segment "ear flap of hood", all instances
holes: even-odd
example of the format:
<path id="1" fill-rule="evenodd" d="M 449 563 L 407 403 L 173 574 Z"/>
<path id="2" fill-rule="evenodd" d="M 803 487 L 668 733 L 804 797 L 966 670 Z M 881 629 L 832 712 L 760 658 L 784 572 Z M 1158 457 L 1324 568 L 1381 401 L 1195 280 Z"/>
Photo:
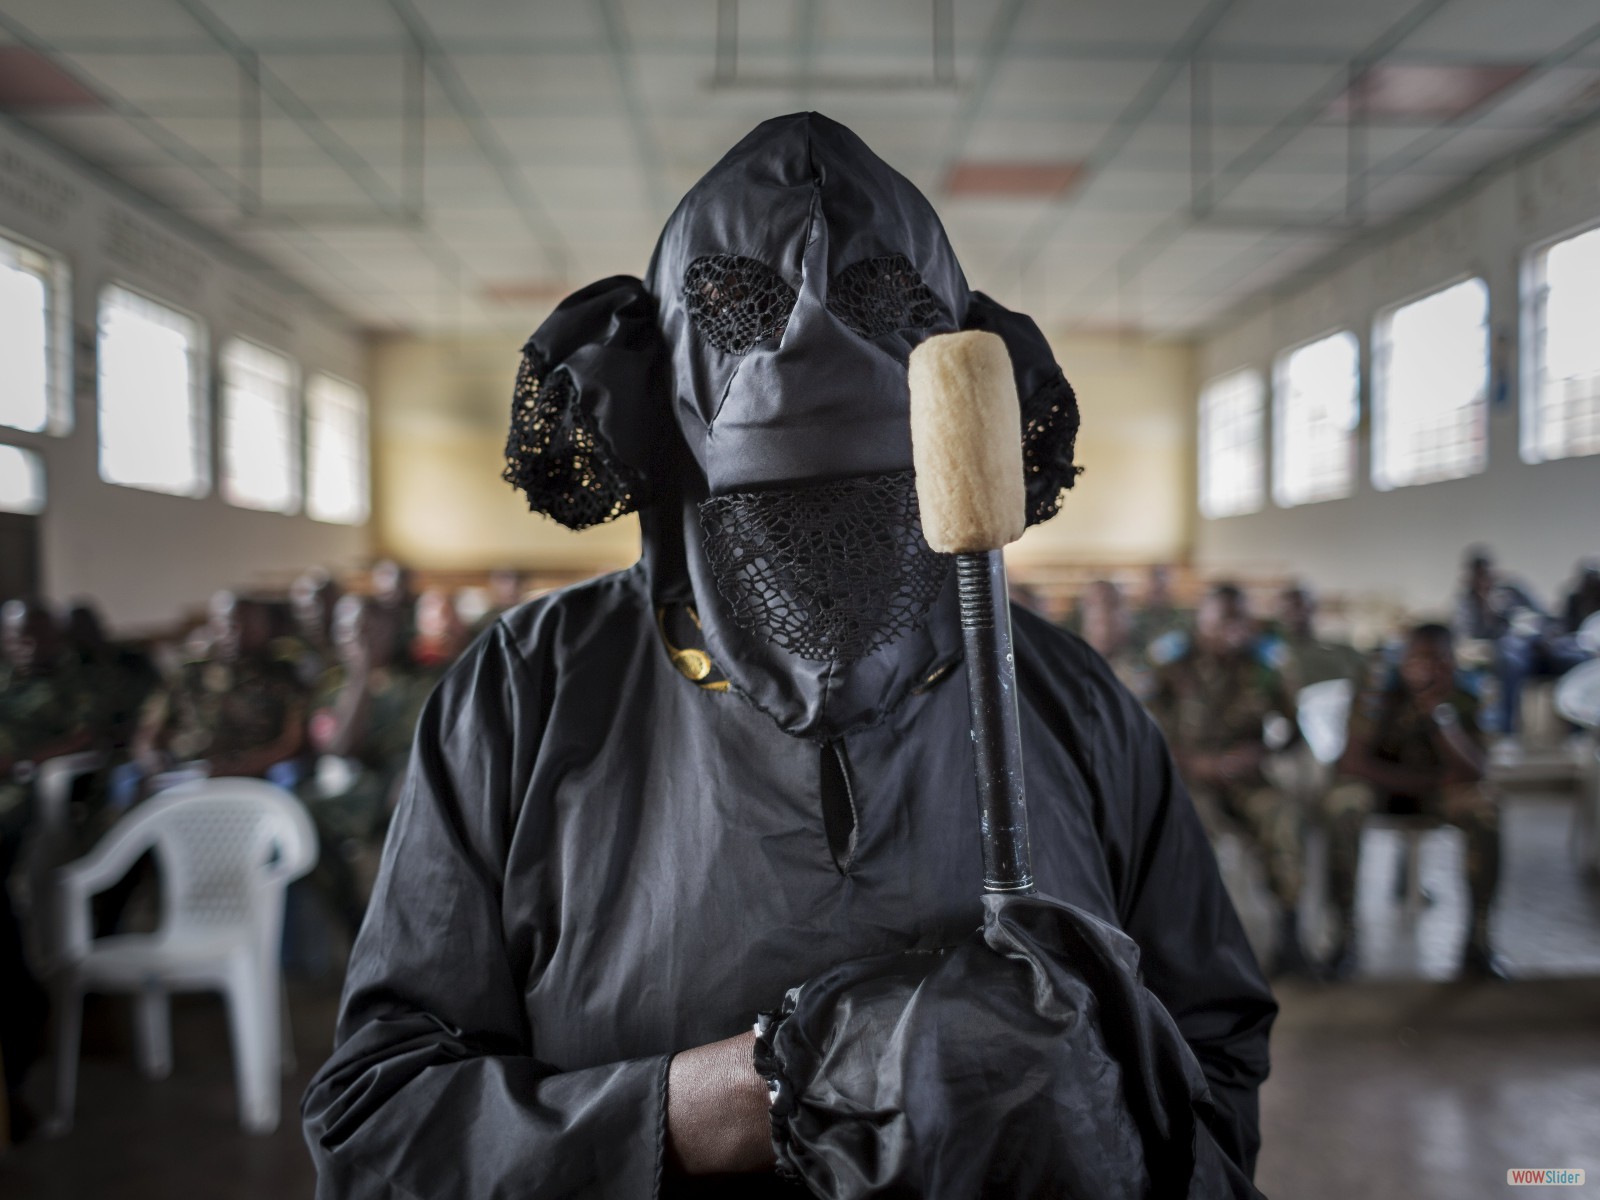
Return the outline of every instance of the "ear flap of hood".
<path id="1" fill-rule="evenodd" d="M 1074 464 L 1075 440 L 1079 425 L 1079 411 L 1076 398 L 1047 340 L 1031 317 L 1008 310 L 982 292 L 973 291 L 963 327 L 995 333 L 1005 341 L 1012 363 L 1021 408 L 1027 524 L 1032 525 L 1049 519 L 1059 511 L 1063 491 L 1072 487 L 1081 468 Z"/>
<path id="2" fill-rule="evenodd" d="M 678 436 L 668 411 L 665 346 L 659 329 L 655 300 L 636 277 L 615 276 L 590 285 L 565 299 L 526 342 L 514 392 L 503 478 L 526 495 L 529 507 L 576 531 L 637 511 L 650 500 L 661 477 L 662 458 Z"/>

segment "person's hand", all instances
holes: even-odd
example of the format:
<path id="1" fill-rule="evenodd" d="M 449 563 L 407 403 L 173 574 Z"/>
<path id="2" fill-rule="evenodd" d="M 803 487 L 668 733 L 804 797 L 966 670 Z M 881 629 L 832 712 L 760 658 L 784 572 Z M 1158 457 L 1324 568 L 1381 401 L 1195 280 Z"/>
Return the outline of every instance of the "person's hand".
<path id="1" fill-rule="evenodd" d="M 774 1165 L 768 1084 L 755 1070 L 753 1058 L 755 1034 L 750 1032 L 678 1053 L 670 1062 L 667 1091 L 666 1148 L 668 1164 L 676 1171 L 689 1175 L 745 1173 L 766 1169 Z"/>

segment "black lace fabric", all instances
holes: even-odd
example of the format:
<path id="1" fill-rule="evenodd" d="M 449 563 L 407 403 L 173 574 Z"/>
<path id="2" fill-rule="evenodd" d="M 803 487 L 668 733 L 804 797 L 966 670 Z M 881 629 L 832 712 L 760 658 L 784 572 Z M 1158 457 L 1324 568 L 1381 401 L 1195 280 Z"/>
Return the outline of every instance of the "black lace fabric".
<path id="1" fill-rule="evenodd" d="M 951 560 L 929 549 L 923 536 L 911 470 L 786 489 L 712 497 L 700 505 L 706 553 L 719 589 L 740 627 L 789 652 L 812 661 L 854 661 L 915 629 L 937 599 Z"/>
<path id="2" fill-rule="evenodd" d="M 830 283 L 827 307 L 838 319 L 862 337 L 872 338 L 906 329 L 926 329 L 950 320 L 945 308 L 904 255 L 893 255 L 864 260 L 843 269 Z"/>
<path id="3" fill-rule="evenodd" d="M 1079 424 L 1079 414 L 1074 391 L 1060 372 L 1021 403 L 1022 413 L 1027 525 L 1033 525 L 1049 519 L 1059 511 L 1063 492 L 1072 487 L 1081 469 L 1073 464 L 1075 439 Z"/>
<path id="4" fill-rule="evenodd" d="M 579 400 L 571 375 L 560 366 L 553 369 L 534 351 L 526 351 L 516 379 L 503 478 L 525 494 L 531 510 L 545 514 L 570 529 L 581 530 L 610 521 L 637 509 L 644 492 L 643 478 L 610 452 Z"/>
<path id="5" fill-rule="evenodd" d="M 728 354 L 743 355 L 760 343 L 781 334 L 796 303 L 796 292 L 765 264 L 743 256 L 720 254 L 696 258 L 685 271 L 684 290 L 685 306 L 702 337 Z"/>

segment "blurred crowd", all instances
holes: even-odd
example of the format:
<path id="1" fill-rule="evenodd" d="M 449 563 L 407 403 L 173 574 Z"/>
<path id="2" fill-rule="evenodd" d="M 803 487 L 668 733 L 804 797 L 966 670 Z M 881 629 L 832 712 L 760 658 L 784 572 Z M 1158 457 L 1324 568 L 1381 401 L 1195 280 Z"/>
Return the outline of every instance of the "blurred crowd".
<path id="1" fill-rule="evenodd" d="M 12 600 L 0 608 L 0 921 L 0 1054 L 13 1095 L 40 1048 L 47 1007 L 45 993 L 30 971 L 29 920 L 47 907 L 26 893 L 28 882 L 48 878 L 48 868 L 87 852 L 112 824 L 146 797 L 177 782 L 210 776 L 258 776 L 295 791 L 313 817 L 321 844 L 317 871 L 291 894 L 285 965 L 312 974 L 328 971 L 358 928 L 420 709 L 439 677 L 480 630 L 523 597 L 524 579 L 517 571 L 493 571 L 487 589 L 415 592 L 412 572 L 391 560 L 374 565 L 361 591 L 347 590 L 324 569 L 309 570 L 279 596 L 223 591 L 211 596 L 204 620 L 157 639 L 121 643 L 109 637 L 93 606 L 82 602 L 61 614 L 38 600 Z M 128 913 L 160 885 L 148 860 L 97 901 L 95 919 L 100 934 L 126 927 Z M 72 767 L 59 797 L 40 787 L 38 766 L 53 761 Z"/>
<path id="2" fill-rule="evenodd" d="M 1271 974 L 1340 979 L 1354 972 L 1359 960 L 1355 904 L 1362 827 L 1371 815 L 1459 827 L 1466 838 L 1465 870 L 1471 913 L 1460 969 L 1466 976 L 1505 977 L 1507 970 L 1492 948 L 1490 919 L 1500 872 L 1500 806 L 1491 768 L 1512 765 L 1520 757 L 1523 689 L 1530 679 L 1557 678 L 1600 653 L 1600 563 L 1580 562 L 1558 608 L 1544 608 L 1524 583 L 1497 569 L 1488 550 L 1475 546 L 1467 552 L 1450 622 L 1426 622 L 1394 630 L 1380 644 L 1358 648 L 1319 629 L 1317 596 L 1301 583 L 1279 589 L 1271 612 L 1252 612 L 1247 593 L 1231 583 L 1215 583 L 1191 610 L 1175 603 L 1168 570 L 1153 568 L 1143 595 L 1131 601 L 1115 583 L 1099 580 L 1084 588 L 1068 621 L 1101 655 L 1162 726 L 1178 769 L 1214 839 L 1227 831 L 1241 834 L 1258 857 L 1279 915 Z M 1318 825 L 1327 833 L 1329 897 L 1338 929 L 1329 953 L 1314 962 L 1301 941 L 1300 916 L 1308 829 Z"/>
<path id="3" fill-rule="evenodd" d="M 160 639 L 125 644 L 109 637 L 91 604 L 58 612 L 36 601 L 12 600 L 0 610 L 0 879 L 0 973 L 0 1036 L 9 1093 L 14 1092 L 39 1049 L 47 1009 L 45 993 L 28 972 L 26 880 L 89 849 L 119 817 L 164 786 L 207 776 L 260 776 L 295 791 L 313 817 L 322 846 L 317 869 L 291 892 L 285 965 L 311 974 L 332 970 L 360 923 L 418 716 L 437 679 L 479 632 L 526 594 L 517 571 L 493 571 L 486 589 L 416 591 L 410 570 L 384 560 L 349 589 L 325 570 L 308 570 L 282 595 L 221 591 L 211 598 L 205 618 Z M 1298 583 L 1277 590 L 1270 612 L 1253 612 L 1246 590 L 1219 582 L 1187 606 L 1175 598 L 1171 571 L 1153 567 L 1137 598 L 1104 579 L 1084 587 L 1068 620 L 1162 725 L 1179 770 L 1213 836 L 1236 833 L 1256 852 L 1281 919 L 1270 969 L 1277 974 L 1340 978 L 1356 966 L 1355 883 L 1363 822 L 1374 813 L 1456 825 L 1465 832 L 1472 919 L 1461 961 L 1463 973 L 1504 975 L 1490 943 L 1490 916 L 1500 869 L 1499 803 L 1490 779 L 1491 759 L 1514 753 L 1524 686 L 1531 679 L 1562 674 L 1600 650 L 1600 565 L 1582 563 L 1560 606 L 1543 608 L 1525 583 L 1497 570 L 1487 550 L 1467 553 L 1451 622 L 1400 629 L 1381 645 L 1355 647 L 1321 630 L 1316 595 Z M 1330 898 L 1341 930 L 1330 952 L 1313 963 L 1298 934 L 1308 826 L 1327 832 Z M 111 933 L 158 883 L 148 862 L 96 901 L 97 930 Z M 67 790 L 52 800 L 37 785 L 37 765 L 71 763 Z"/>

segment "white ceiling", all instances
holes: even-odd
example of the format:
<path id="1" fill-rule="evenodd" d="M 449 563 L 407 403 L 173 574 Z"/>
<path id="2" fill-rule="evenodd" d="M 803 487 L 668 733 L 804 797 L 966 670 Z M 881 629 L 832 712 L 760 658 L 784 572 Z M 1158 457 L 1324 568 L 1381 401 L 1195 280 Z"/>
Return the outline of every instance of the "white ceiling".
<path id="1" fill-rule="evenodd" d="M 717 85 L 718 0 L 0 0 L 0 39 L 45 52 L 109 103 L 106 109 L 26 113 L 28 123 L 157 200 L 208 226 L 374 330 L 433 332 L 521 329 L 562 292 L 609 273 L 643 273 L 657 232 L 678 196 L 759 119 L 812 107 L 846 122 L 933 198 L 972 281 L 1056 326 L 1130 326 L 1163 334 L 1191 332 L 1351 238 L 1349 134 L 1329 109 L 1356 63 L 1529 63 L 1530 72 L 1460 121 L 1374 121 L 1356 175 L 1358 222 L 1383 222 L 1441 196 L 1486 165 L 1600 108 L 1600 4 L 1584 0 L 719 0 L 738 13 L 734 83 Z M 1085 161 L 1084 181 L 1057 199 L 950 198 L 942 185 L 956 160 Z M 1210 210 L 1194 205 L 1193 60 L 1209 112 Z M 935 82 L 934 12 L 948 5 L 954 83 Z"/>

